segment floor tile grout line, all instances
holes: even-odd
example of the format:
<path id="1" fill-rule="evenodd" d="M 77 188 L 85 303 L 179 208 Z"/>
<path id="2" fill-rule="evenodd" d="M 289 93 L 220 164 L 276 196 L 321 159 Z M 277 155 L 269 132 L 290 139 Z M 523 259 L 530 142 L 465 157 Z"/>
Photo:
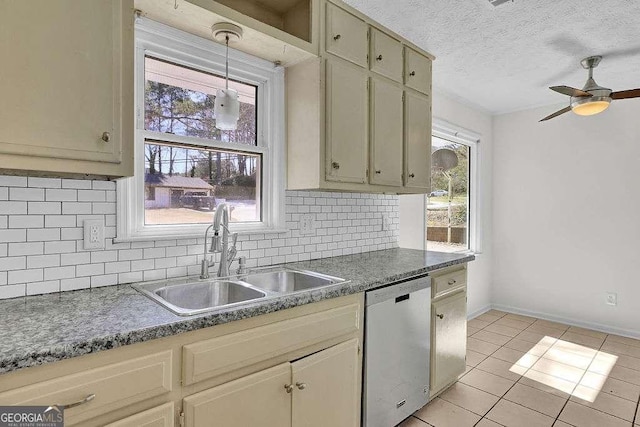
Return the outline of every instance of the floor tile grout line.
<path id="1" fill-rule="evenodd" d="M 559 418 L 562 413 L 567 405 L 569 401 L 571 401 L 582 406 L 612 417 L 628 422 L 629 421 L 617 416 L 586 405 L 583 405 L 579 402 L 571 400 L 573 393 L 570 393 L 566 399 L 563 407 L 554 420 L 554 425 L 556 421 L 561 421 Z M 500 396 L 498 400 L 485 414 L 475 425 L 476 425 L 483 419 L 485 419 L 487 414 L 502 400 L 506 400 L 510 402 L 528 409 L 539 413 L 543 415 L 550 416 L 540 412 L 534 409 L 526 407 L 526 406 L 518 404 L 517 402 L 513 402 L 505 398 L 506 394 L 516 385 L 514 384 L 519 384 L 526 385 L 520 382 L 521 378 L 525 378 L 525 375 L 521 375 L 519 380 L 515 381 L 515 383 L 501 396 Z M 598 352 L 602 351 L 602 348 L 607 341 L 607 338 L 612 334 L 606 334 L 604 338 L 600 344 L 597 350 L 592 348 L 587 345 L 582 344 L 574 343 L 573 344 L 579 345 L 596 350 L 596 354 L 592 358 L 590 363 L 586 370 L 585 369 L 583 373 L 580 380 L 574 388 L 577 387 L 584 376 L 593 363 Z M 482 353 L 480 353 L 487 357 L 484 358 L 483 361 L 490 357 L 502 348 L 506 348 L 510 349 L 511 348 L 504 346 L 511 340 L 517 337 L 511 337 L 511 339 L 506 343 L 502 345 L 499 345 L 498 349 L 497 349 L 489 355 L 485 355 Z M 510 380 L 499 375 L 484 370 L 477 367 L 481 362 L 472 368 L 467 374 L 463 375 L 463 377 L 470 373 L 473 369 L 477 369 L 483 372 L 491 374 L 501 378 Z M 634 415 L 633 421 L 631 423 L 631 427 L 635 426 L 636 418 L 638 412 L 638 408 L 640 405 L 640 398 L 636 405 L 636 412 Z M 481 331 L 485 329 L 492 324 L 507 316 L 503 314 L 503 316 L 496 320 L 490 323 L 486 326 L 480 329 Z M 556 342 L 562 338 L 566 332 L 570 332 L 568 327 L 559 338 L 554 338 Z M 588 335 L 581 334 L 575 331 L 571 331 L 575 334 L 592 338 L 597 338 L 592 336 Z M 552 346 L 550 346 L 542 355 L 537 357 L 540 359 L 550 350 Z M 617 395 L 611 394 L 611 396 L 620 398 L 624 400 L 629 401 L 629 400 Z M 486 392 L 486 391 L 470 385 L 462 383 L 470 387 Z M 618 380 L 635 386 L 639 386 L 637 384 L 629 383 L 623 380 Z M 481 341 L 496 345 L 497 344 L 486 341 L 476 338 Z M 536 319 L 529 327 L 534 324 L 541 319 Z M 525 374 L 532 368 L 527 368 L 524 374 Z M 465 408 L 459 407 L 461 408 L 473 413 L 473 412 Z M 447 402 L 452 404 L 455 406 L 459 406 L 452 403 L 447 401 Z M 512 350 L 521 351 L 516 349 L 511 349 Z M 530 344 L 536 345 L 534 342 Z M 553 375 L 550 375 L 554 377 L 559 378 Z M 493 333 L 499 334 L 500 333 L 494 332 Z M 628 357 L 634 357 L 633 355 Z M 508 361 L 504 362 L 512 363 Z M 571 364 L 566 366 L 572 366 Z M 488 419 L 492 422 L 493 420 Z M 563 363 L 559 362 L 555 361 L 558 363 Z M 553 394 L 552 392 L 548 394 Z M 540 390 L 544 392 L 546 391 Z M 570 423 L 566 423 L 570 425 Z M 491 332 L 493 331 L 486 331 Z M 472 320 L 474 319 L 469 319 Z M 566 341 L 569 342 L 571 341 Z M 625 345 L 627 344 L 622 344 Z M 497 359 L 500 360 L 502 359 Z M 577 368 L 580 369 L 582 368 Z"/>

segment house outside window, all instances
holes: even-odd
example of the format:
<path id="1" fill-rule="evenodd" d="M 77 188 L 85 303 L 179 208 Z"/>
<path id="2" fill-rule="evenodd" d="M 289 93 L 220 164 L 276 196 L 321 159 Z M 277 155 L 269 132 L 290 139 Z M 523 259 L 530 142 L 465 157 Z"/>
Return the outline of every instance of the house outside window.
<path id="1" fill-rule="evenodd" d="M 238 232 L 261 232 L 282 230 L 284 223 L 284 82 L 282 69 L 269 62 L 230 49 L 229 70 L 229 87 L 239 91 L 240 117 L 235 131 L 222 131 L 217 128 L 213 108 L 217 89 L 225 87 L 225 47 L 210 40 L 203 39 L 143 18 L 136 23 L 136 124 L 135 177 L 119 181 L 118 202 L 118 240 L 128 240 L 200 236 L 212 221 L 217 205 L 227 202 L 231 211 L 231 230 Z"/>
<path id="2" fill-rule="evenodd" d="M 435 118 L 433 128 L 432 149 L 431 189 L 427 197 L 426 209 L 427 249 L 444 252 L 458 252 L 469 251 L 480 252 L 478 194 L 478 178 L 479 152 L 477 148 L 480 136 Z"/>

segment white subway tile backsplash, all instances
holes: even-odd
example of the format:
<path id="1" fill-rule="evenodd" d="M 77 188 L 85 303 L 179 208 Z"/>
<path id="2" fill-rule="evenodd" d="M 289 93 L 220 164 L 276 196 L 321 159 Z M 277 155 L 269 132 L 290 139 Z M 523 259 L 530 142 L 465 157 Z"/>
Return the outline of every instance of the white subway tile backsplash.
<path id="1" fill-rule="evenodd" d="M 61 291 L 77 290 L 90 288 L 90 277 L 80 277 L 82 278 L 64 279 L 60 281 L 60 285 Z"/>
<path id="2" fill-rule="evenodd" d="M 27 269 L 23 270 L 16 270 L 8 271 L 8 278 L 7 282 L 9 285 L 16 284 L 41 281 L 43 280 L 43 269 Z"/>
<path id="3" fill-rule="evenodd" d="M 16 285 L 8 285 L 0 286 L 0 299 L 4 299 L 20 297 L 26 295 L 26 284 L 20 284 Z"/>
<path id="4" fill-rule="evenodd" d="M 56 267 L 60 266 L 60 255 L 55 254 L 53 255 L 33 255 L 27 257 L 27 268 L 31 269 L 32 268 Z"/>
<path id="5" fill-rule="evenodd" d="M 28 201 L 28 214 L 61 214 L 61 202 L 48 202 Z"/>
<path id="6" fill-rule="evenodd" d="M 32 177 L 28 177 L 28 187 L 37 188 L 43 188 L 52 189 L 61 188 L 61 179 L 57 178 L 48 178 Z"/>
<path id="7" fill-rule="evenodd" d="M 77 190 L 73 189 L 47 189 L 45 196 L 47 201 L 77 201 Z"/>
<path id="8" fill-rule="evenodd" d="M 199 238 L 114 243 L 116 228 L 116 187 L 114 182 L 104 181 L 10 177 L 0 177 L 0 298 L 28 295 L 176 277 L 199 274 L 204 240 Z M 239 255 L 248 257 L 247 266 L 253 267 L 397 247 L 398 231 L 398 196 L 341 193 L 290 191 L 286 195 L 286 233 L 258 233 L 238 236 Z M 83 245 L 83 223 L 85 219 L 99 219 L 105 223 L 105 249 L 85 251 Z M 299 225 L 302 214 L 312 215 L 317 228 L 306 236 L 301 234 Z M 388 214 L 391 221 L 390 231 L 382 231 L 382 213 Z"/>
<path id="9" fill-rule="evenodd" d="M 60 290 L 60 280 L 50 280 L 52 281 L 35 282 L 27 283 L 26 288 L 26 295 L 36 295 L 57 292 Z"/>

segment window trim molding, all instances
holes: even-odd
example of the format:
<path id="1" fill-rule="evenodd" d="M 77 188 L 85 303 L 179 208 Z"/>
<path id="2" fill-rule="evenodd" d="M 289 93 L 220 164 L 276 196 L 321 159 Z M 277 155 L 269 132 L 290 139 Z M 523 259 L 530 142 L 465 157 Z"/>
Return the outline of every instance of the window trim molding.
<path id="1" fill-rule="evenodd" d="M 480 169 L 482 162 L 482 157 L 480 148 L 482 135 L 449 122 L 445 120 L 434 117 L 432 120 L 432 136 L 434 136 L 471 147 L 472 152 L 470 164 L 471 171 L 469 175 L 470 181 L 470 188 L 468 216 L 468 222 L 470 230 L 468 234 L 469 240 L 469 249 L 466 251 L 476 254 L 482 253 L 482 211 L 481 200 Z M 425 207 L 427 202 L 425 194 Z"/>
<path id="2" fill-rule="evenodd" d="M 250 233 L 279 233 L 285 231 L 285 129 L 284 68 L 269 62 L 230 48 L 229 70 L 234 76 L 257 86 L 259 90 L 257 124 L 258 128 L 257 145 L 225 144 L 198 138 L 177 136 L 144 130 L 144 112 L 139 103 L 144 97 L 144 73 L 138 71 L 144 68 L 145 54 L 217 74 L 224 73 L 225 47 L 221 44 L 192 35 L 145 18 L 138 18 L 135 25 L 136 36 L 135 57 L 135 107 L 134 176 L 117 180 L 117 219 L 116 242 L 147 240 L 160 240 L 202 237 L 208 224 L 197 224 L 144 226 L 144 164 L 138 160 L 144 155 L 144 140 L 156 135 L 156 139 L 178 142 L 190 141 L 196 145 L 214 148 L 232 149 L 262 154 L 262 168 L 261 185 L 263 222 L 230 224 L 231 231 L 243 234 Z"/>

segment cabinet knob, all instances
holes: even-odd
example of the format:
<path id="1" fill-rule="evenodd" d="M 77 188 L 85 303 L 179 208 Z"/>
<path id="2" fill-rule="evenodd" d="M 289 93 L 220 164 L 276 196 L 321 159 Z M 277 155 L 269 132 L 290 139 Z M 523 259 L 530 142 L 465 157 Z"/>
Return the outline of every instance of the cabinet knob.
<path id="1" fill-rule="evenodd" d="M 456 283 L 457 281 L 453 279 L 452 279 L 448 281 L 448 285 L 452 285 Z"/>
<path id="2" fill-rule="evenodd" d="M 382 61 L 383 57 L 381 54 L 377 56 L 376 59 L 378 61 Z"/>
<path id="3" fill-rule="evenodd" d="M 409 175 L 410 178 L 414 178 L 415 176 L 416 175 L 412 173 L 410 174 Z"/>
<path id="4" fill-rule="evenodd" d="M 336 41 L 340 39 L 341 37 L 341 35 L 339 34 L 336 35 L 332 38 Z"/>
<path id="5" fill-rule="evenodd" d="M 442 314 L 436 314 L 436 315 L 439 319 L 443 319 L 444 317 L 444 315 Z"/>
<path id="6" fill-rule="evenodd" d="M 376 170 L 375 173 L 377 174 L 381 174 L 381 170 Z"/>
<path id="7" fill-rule="evenodd" d="M 298 382 L 295 383 L 296 387 L 300 390 L 304 390 L 306 387 L 306 383 Z"/>
<path id="8" fill-rule="evenodd" d="M 109 132 L 103 132 L 101 138 L 104 142 L 110 142 L 110 139 L 111 137 Z"/>
<path id="9" fill-rule="evenodd" d="M 340 167 L 339 163 L 337 162 L 332 162 L 332 168 L 335 169 L 339 169 Z"/>
<path id="10" fill-rule="evenodd" d="M 412 71 L 408 74 L 411 76 L 415 76 L 416 75 L 415 71 Z"/>
<path id="11" fill-rule="evenodd" d="M 284 386 L 285 390 L 287 393 L 291 393 L 293 390 L 293 385 L 289 384 L 285 384 Z"/>

